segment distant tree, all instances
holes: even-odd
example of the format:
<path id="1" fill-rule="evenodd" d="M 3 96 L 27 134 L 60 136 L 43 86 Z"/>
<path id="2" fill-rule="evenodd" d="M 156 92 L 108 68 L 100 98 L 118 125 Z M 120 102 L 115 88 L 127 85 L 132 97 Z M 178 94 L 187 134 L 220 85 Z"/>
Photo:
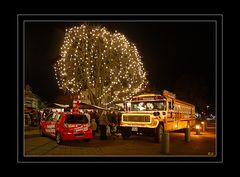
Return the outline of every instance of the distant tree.
<path id="1" fill-rule="evenodd" d="M 193 104 L 196 106 L 196 110 L 201 111 L 205 110 L 207 104 L 208 96 L 207 86 L 205 82 L 202 78 L 188 75 L 183 75 L 177 80 L 176 84 L 175 91 L 177 98 L 182 99 L 182 100 Z"/>
<path id="2" fill-rule="evenodd" d="M 70 94 L 75 95 L 81 94 L 82 91 L 88 91 L 89 98 L 92 104 L 108 106 L 115 101 L 123 101 L 128 99 L 135 94 L 143 90 L 147 84 L 146 75 L 141 58 L 135 45 L 129 42 L 123 34 L 116 32 L 112 33 L 108 31 L 104 27 L 82 24 L 82 25 L 67 29 L 65 35 L 63 44 L 61 48 L 61 57 L 56 63 L 54 67 L 57 81 L 59 88 L 69 92 Z"/>

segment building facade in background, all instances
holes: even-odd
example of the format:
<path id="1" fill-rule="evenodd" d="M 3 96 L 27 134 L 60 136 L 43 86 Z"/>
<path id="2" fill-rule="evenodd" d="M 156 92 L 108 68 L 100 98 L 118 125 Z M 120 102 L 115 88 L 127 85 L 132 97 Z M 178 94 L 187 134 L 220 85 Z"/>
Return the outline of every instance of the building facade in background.
<path id="1" fill-rule="evenodd" d="M 30 85 L 26 85 L 24 92 L 24 107 L 27 108 L 37 109 L 41 109 L 46 107 L 46 102 L 45 102 L 37 95 L 32 92 L 32 87 L 31 89 Z"/>

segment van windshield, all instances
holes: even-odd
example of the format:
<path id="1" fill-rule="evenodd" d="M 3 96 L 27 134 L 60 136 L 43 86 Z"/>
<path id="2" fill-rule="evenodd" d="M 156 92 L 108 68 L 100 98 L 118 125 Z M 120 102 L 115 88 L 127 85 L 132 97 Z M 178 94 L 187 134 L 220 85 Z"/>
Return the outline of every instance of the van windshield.
<path id="1" fill-rule="evenodd" d="M 88 123 L 88 120 L 86 116 L 84 115 L 67 115 L 67 120 L 66 118 L 65 123 L 72 124 L 77 124 Z"/>

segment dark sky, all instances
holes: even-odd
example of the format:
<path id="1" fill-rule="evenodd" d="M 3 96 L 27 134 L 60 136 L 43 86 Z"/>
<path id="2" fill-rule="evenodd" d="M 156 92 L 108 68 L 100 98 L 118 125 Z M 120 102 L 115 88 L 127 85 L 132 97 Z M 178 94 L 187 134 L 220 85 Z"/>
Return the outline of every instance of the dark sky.
<path id="1" fill-rule="evenodd" d="M 148 75 L 147 77 L 151 86 L 160 91 L 166 89 L 171 91 L 175 90 L 177 80 L 184 76 L 191 76 L 200 79 L 206 84 L 209 104 L 214 104 L 215 70 L 215 30 L 213 22 L 128 22 L 112 23 L 98 23 L 104 26 L 110 31 L 117 31 L 124 34 L 130 42 L 135 43 L 141 56 Z M 76 23 L 30 22 L 26 22 L 26 37 L 25 84 L 30 84 L 34 92 L 47 101 L 52 101 L 57 95 L 61 94 L 61 90 L 58 89 L 54 73 L 53 65 L 56 61 L 63 41 L 64 33 L 64 29 L 82 23 Z"/>

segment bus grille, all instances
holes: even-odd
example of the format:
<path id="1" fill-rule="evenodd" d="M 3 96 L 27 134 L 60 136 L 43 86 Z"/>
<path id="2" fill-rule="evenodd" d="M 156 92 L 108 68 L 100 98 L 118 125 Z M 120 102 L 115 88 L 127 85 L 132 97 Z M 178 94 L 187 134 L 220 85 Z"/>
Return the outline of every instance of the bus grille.
<path id="1" fill-rule="evenodd" d="M 138 115 L 123 115 L 123 121 L 136 122 L 150 122 L 150 116 L 146 116 L 145 114 L 144 116 Z"/>

